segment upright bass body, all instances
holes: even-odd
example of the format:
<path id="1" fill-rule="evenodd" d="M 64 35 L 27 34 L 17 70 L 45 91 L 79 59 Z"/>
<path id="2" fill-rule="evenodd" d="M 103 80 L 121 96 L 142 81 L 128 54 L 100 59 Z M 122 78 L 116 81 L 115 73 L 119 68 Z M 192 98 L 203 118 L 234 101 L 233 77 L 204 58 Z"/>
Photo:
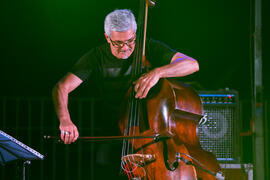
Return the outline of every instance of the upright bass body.
<path id="1" fill-rule="evenodd" d="M 214 155 L 203 150 L 200 145 L 197 135 L 197 125 L 202 116 L 202 105 L 201 100 L 197 93 L 188 86 L 165 79 L 161 79 L 157 85 L 151 89 L 146 99 L 139 102 L 139 113 L 140 125 L 130 125 L 128 119 L 128 111 L 129 107 L 125 105 L 122 109 L 122 117 L 119 122 L 119 126 L 122 133 L 126 135 L 125 131 L 129 131 L 129 135 L 142 136 L 146 137 L 155 136 L 155 139 L 147 138 L 129 140 L 128 144 L 132 147 L 132 151 L 122 155 L 122 167 L 126 172 L 129 178 L 139 178 L 151 180 L 188 180 L 199 179 L 208 180 L 215 179 L 214 176 L 192 165 L 193 164 L 216 173 L 221 169 Z"/>

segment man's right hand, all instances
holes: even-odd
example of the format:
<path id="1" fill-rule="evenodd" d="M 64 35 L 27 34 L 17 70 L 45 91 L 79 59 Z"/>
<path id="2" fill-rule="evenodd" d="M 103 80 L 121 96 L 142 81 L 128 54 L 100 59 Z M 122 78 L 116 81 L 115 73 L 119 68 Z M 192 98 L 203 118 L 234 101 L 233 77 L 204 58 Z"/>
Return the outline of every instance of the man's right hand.
<path id="1" fill-rule="evenodd" d="M 60 124 L 59 128 L 60 130 L 61 135 L 59 136 L 61 136 L 61 140 L 66 144 L 71 144 L 71 143 L 76 141 L 79 135 L 77 128 L 70 120 L 66 120 L 68 121 L 61 121 Z"/>
<path id="2" fill-rule="evenodd" d="M 80 78 L 75 75 L 71 73 L 69 73 L 61 79 L 54 87 L 52 91 L 53 100 L 56 112 L 57 115 L 60 121 L 60 127 L 59 125 L 61 139 L 65 144 L 69 144 L 76 141 L 79 135 L 77 128 L 72 122 L 70 119 L 70 115 L 68 109 L 68 94 L 79 86 L 82 82 Z"/>

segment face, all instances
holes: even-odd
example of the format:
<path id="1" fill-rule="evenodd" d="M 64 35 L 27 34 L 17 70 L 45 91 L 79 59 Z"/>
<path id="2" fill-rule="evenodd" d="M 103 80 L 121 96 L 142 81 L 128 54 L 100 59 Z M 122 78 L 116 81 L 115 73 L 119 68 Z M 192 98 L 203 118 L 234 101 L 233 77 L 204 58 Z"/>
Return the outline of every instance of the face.
<path id="1" fill-rule="evenodd" d="M 114 56 L 119 59 L 126 59 L 133 53 L 135 45 L 135 42 L 136 36 L 132 29 L 127 31 L 123 32 L 112 31 L 110 38 L 105 32 L 105 36 L 107 40 L 107 41 L 110 45 L 111 51 Z"/>

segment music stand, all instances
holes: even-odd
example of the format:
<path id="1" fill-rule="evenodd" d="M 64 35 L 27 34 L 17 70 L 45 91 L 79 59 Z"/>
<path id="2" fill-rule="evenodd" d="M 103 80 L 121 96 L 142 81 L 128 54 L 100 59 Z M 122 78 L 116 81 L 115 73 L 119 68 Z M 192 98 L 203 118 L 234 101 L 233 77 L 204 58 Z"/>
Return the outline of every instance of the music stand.
<path id="1" fill-rule="evenodd" d="M 30 160 L 43 160 L 44 158 L 44 156 L 26 145 L 14 138 L 4 132 L 0 130 L 0 165 L 2 165 L 2 166 L 9 162 L 17 160 L 21 160 L 24 162 L 23 165 L 23 180 L 25 180 L 25 166 L 28 164 L 30 164 Z"/>

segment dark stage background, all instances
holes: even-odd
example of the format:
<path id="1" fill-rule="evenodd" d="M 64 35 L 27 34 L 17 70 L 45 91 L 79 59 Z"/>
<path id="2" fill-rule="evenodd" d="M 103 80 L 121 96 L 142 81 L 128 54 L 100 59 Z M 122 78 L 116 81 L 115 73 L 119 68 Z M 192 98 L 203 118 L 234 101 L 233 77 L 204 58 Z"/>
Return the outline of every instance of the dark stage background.
<path id="1" fill-rule="evenodd" d="M 93 179 L 92 170 L 86 169 L 94 167 L 96 162 L 92 162 L 94 145 L 79 143 L 67 146 L 50 142 L 45 142 L 42 138 L 44 134 L 58 135 L 58 121 L 52 109 L 51 96 L 51 90 L 55 83 L 70 70 L 73 65 L 85 52 L 99 44 L 105 42 L 103 24 L 106 14 L 115 9 L 126 8 L 131 9 L 137 16 L 138 1 L 79 0 L 75 1 L 63 0 L 45 0 L 41 1 L 27 0 L 0 1 L 0 41 L 1 47 L 0 54 L 1 100 L 0 129 L 6 132 L 45 155 L 45 161 L 34 161 L 29 170 L 29 179 L 55 179 L 61 177 L 61 179 L 73 179 L 77 177 L 81 179 Z M 155 8 L 149 11 L 148 27 L 147 36 L 164 42 L 173 48 L 198 60 L 200 65 L 200 71 L 194 74 L 179 80 L 190 84 L 198 90 L 216 90 L 228 88 L 238 91 L 241 105 L 241 121 L 240 132 L 250 132 L 251 116 L 251 106 L 253 82 L 253 12 L 254 2 L 250 0 L 209 0 L 205 1 L 187 0 L 183 1 L 172 0 L 168 1 L 158 1 Z M 96 85 L 85 83 L 70 95 L 74 100 L 74 114 L 81 112 L 83 117 L 81 121 L 73 121 L 78 125 L 81 135 L 88 135 L 93 125 L 88 119 L 97 119 L 86 110 L 88 106 L 95 109 L 100 104 L 76 106 L 76 98 L 83 99 L 93 97 L 92 90 Z M 263 0 L 263 7 L 262 11 L 263 17 L 263 66 L 264 100 L 269 102 L 269 74 L 268 70 L 269 60 L 269 19 L 269 4 L 268 0 Z M 241 137 L 243 149 L 241 159 L 242 163 L 252 163 L 252 136 Z M 12 171 L 13 164 L 11 168 L 1 167 L 0 178 L 7 178 L 7 172 Z M 71 173 L 74 166 L 85 170 L 81 172 Z M 77 157 L 76 153 L 84 153 L 84 157 Z M 80 152 L 76 151 L 79 145 Z"/>

